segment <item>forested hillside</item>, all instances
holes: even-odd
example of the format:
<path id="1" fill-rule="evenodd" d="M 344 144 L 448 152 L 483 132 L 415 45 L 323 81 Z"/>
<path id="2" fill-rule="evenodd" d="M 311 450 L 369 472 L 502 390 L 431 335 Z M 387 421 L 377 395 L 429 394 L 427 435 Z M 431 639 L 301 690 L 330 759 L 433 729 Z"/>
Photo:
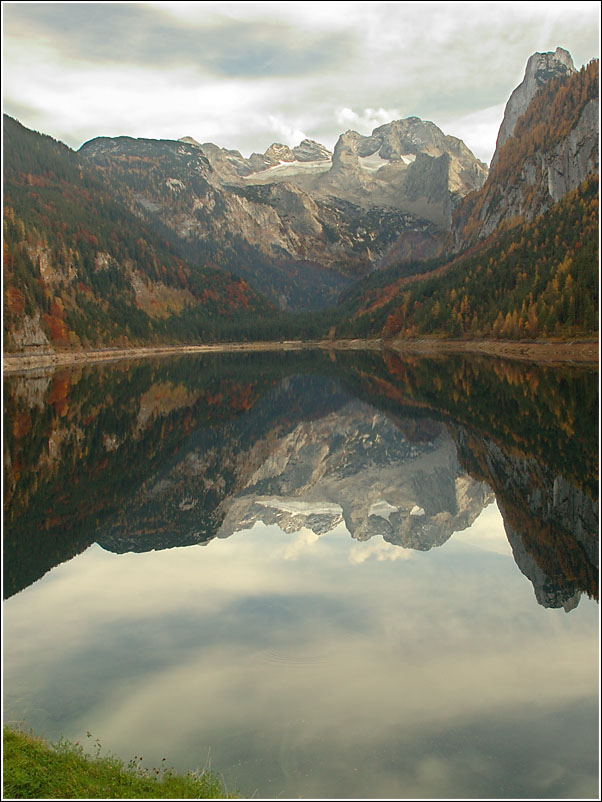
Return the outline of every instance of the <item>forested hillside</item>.
<path id="1" fill-rule="evenodd" d="M 115 194 L 99 172 L 85 164 L 79 156 L 61 143 L 27 129 L 14 120 L 4 116 L 4 349 L 71 347 L 182 340 L 198 336 L 213 325 L 236 315 L 239 322 L 244 318 L 255 319 L 273 312 L 272 306 L 249 287 L 244 280 L 216 268 L 196 266 L 181 260 L 167 241 L 131 213 Z"/>
<path id="2" fill-rule="evenodd" d="M 506 338 L 513 339 L 543 337 L 575 338 L 596 336 L 598 326 L 598 176 L 593 176 L 536 221 L 519 225 L 503 233 L 480 252 L 467 254 L 450 261 L 413 266 L 420 275 L 408 275 L 408 266 L 373 277 L 372 286 L 359 285 L 346 298 L 340 310 L 341 321 L 337 326 L 337 334 L 348 336 L 412 337 L 430 335 L 445 337 Z"/>

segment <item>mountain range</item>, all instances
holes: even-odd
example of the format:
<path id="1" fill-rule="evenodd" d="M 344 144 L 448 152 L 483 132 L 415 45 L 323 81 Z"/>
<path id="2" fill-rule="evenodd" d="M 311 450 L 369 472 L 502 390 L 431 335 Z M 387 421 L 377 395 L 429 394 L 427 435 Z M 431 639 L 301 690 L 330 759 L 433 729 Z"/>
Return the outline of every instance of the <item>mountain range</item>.
<path id="1" fill-rule="evenodd" d="M 443 133 L 435 124 L 412 117 L 381 125 L 366 137 L 352 130 L 341 134 L 333 151 L 307 138 L 293 149 L 278 142 L 251 157 L 185 136 L 172 140 L 97 137 L 75 151 L 4 116 L 4 348 L 13 352 L 137 343 L 276 338 L 337 332 L 386 337 L 436 333 L 454 336 L 592 336 L 597 330 L 597 306 L 598 61 L 576 71 L 569 53 L 558 47 L 554 53 L 535 53 L 528 61 L 524 80 L 509 97 L 490 170 L 459 139 Z M 545 265 L 530 264 L 517 272 L 509 256 L 527 243 L 551 254 Z M 572 221 L 568 235 L 559 241 L 545 220 L 554 213 Z M 487 318 L 477 315 L 479 294 L 488 295 L 498 284 L 502 287 Z M 430 306 L 421 299 L 426 286 L 433 300 Z"/>

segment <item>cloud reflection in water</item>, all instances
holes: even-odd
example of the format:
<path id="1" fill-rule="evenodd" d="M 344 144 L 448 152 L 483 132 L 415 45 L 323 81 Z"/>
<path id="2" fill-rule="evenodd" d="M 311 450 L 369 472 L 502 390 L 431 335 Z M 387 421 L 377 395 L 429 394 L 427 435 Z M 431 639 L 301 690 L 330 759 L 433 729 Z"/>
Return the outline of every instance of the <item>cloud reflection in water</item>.
<path id="1" fill-rule="evenodd" d="M 247 796 L 257 789 L 258 795 L 436 797 L 489 795 L 494 785 L 506 796 L 521 793 L 580 796 L 595 786 L 593 731 L 596 703 L 595 603 L 585 599 L 571 614 L 541 608 L 502 543 L 506 541 L 499 513 L 493 504 L 465 532 L 427 553 L 405 550 L 376 537 L 364 543 L 351 540 L 343 525 L 322 537 L 303 529 L 292 535 L 262 524 L 207 545 L 138 554 L 111 555 L 96 545 L 8 601 L 5 610 L 5 668 L 7 719 L 26 717 L 32 727 L 78 739 L 89 729 L 110 750 L 127 758 L 142 752 L 148 765 L 158 765 L 164 755 L 179 770 L 205 766 L 207 759 Z"/>

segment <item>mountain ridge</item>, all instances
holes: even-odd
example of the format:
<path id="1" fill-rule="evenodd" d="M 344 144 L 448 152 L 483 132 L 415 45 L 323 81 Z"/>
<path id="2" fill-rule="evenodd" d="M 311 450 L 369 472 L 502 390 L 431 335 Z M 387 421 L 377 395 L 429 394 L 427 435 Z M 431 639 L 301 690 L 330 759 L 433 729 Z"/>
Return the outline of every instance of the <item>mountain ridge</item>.
<path id="1" fill-rule="evenodd" d="M 444 274 L 453 276 L 455 297 L 440 294 L 439 307 L 425 306 L 431 316 L 427 331 L 456 336 L 523 336 L 535 333 L 569 335 L 569 328 L 542 324 L 541 292 L 546 305 L 563 303 L 562 321 L 586 320 L 585 335 L 597 324 L 580 298 L 597 290 L 585 261 L 597 258 L 592 225 L 597 195 L 592 188 L 598 168 L 598 61 L 577 72 L 567 51 L 561 49 L 529 58 L 523 82 L 509 99 L 492 169 L 488 171 L 459 139 L 442 133 L 433 123 L 412 117 L 378 126 L 367 137 L 349 129 L 340 136 L 332 153 L 313 139 L 292 148 L 277 142 L 246 160 L 240 153 L 184 136 L 179 140 L 96 136 L 76 152 L 5 117 L 5 344 L 9 350 L 75 348 L 97 343 L 203 341 L 223 337 L 228 326 L 248 338 L 302 332 L 307 310 L 332 310 L 343 292 L 371 293 L 374 286 L 389 305 L 389 320 L 359 328 L 372 336 L 414 336 L 421 329 L 404 323 L 408 309 L 398 292 L 428 277 L 433 298 Z M 514 263 L 509 257 L 527 238 L 549 253 L 562 284 L 549 290 L 535 281 L 521 296 L 503 275 Z M 493 292 L 502 319 L 483 328 L 462 297 L 473 268 L 471 257 L 498 242 L 506 241 L 504 257 L 476 267 L 489 291 L 501 284 L 503 293 Z M 572 216 L 584 235 L 573 232 L 561 243 L 536 237 L 537 229 L 523 229 L 566 200 L 587 206 L 587 214 Z M 322 337 L 334 323 L 341 333 L 375 302 L 357 309 L 345 305 L 312 321 L 311 329 Z M 129 237 L 117 224 L 119 216 L 135 234 Z M 295 321 L 277 310 L 300 313 Z M 347 323 L 339 328 L 340 314 L 348 314 Z M 534 326 L 535 303 L 540 326 Z M 248 318 L 248 330 L 238 324 Z"/>

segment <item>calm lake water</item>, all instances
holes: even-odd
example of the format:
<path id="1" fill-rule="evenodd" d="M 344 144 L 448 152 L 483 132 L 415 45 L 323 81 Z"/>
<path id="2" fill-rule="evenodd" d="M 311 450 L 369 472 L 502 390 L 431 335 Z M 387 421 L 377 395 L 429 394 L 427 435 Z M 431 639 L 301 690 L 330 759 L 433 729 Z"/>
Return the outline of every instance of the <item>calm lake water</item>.
<path id="1" fill-rule="evenodd" d="M 415 358 L 386 353 L 305 353 L 164 358 L 6 377 L 4 388 L 4 717 L 54 741 L 63 736 L 125 759 L 140 756 L 148 769 L 166 764 L 182 771 L 211 766 L 233 791 L 260 798 L 598 798 L 598 372 L 584 367 L 540 367 L 473 357 Z"/>

